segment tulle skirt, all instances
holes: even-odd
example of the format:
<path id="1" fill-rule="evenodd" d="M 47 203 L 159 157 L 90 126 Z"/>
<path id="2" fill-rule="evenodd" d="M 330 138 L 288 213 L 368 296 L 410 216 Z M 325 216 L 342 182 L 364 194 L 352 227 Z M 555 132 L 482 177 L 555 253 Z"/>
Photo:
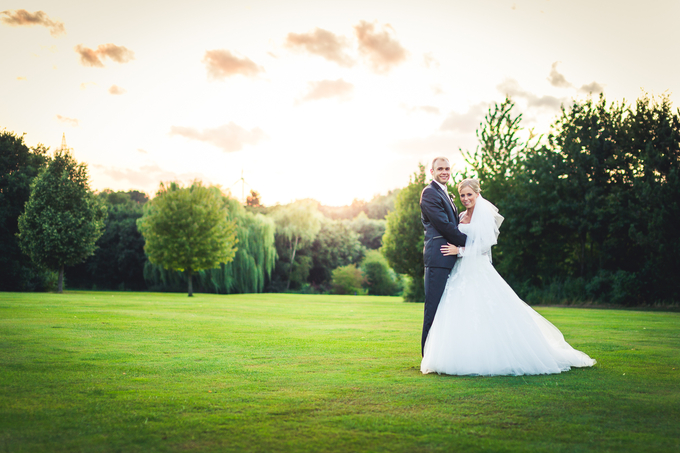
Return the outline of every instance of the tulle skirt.
<path id="1" fill-rule="evenodd" d="M 475 257 L 465 257 L 458 260 L 449 278 L 425 345 L 421 368 L 422 373 L 436 373 L 454 375 L 531 375 L 560 373 L 574 367 L 589 367 L 597 362 L 584 353 L 571 347 L 557 328 L 522 301 L 502 278 L 485 256 Z"/>

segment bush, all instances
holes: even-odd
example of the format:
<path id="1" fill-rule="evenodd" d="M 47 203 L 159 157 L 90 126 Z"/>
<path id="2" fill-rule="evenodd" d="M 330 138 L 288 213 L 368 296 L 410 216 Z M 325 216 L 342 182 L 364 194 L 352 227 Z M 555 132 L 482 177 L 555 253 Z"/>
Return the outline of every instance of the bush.
<path id="1" fill-rule="evenodd" d="M 361 265 L 361 268 L 365 277 L 364 287 L 370 295 L 396 295 L 400 293 L 402 289 L 396 274 L 389 266 L 386 260 L 382 254 L 376 250 L 369 250 Z"/>
<path id="2" fill-rule="evenodd" d="M 331 285 L 335 294 L 346 294 L 363 295 L 367 293 L 362 287 L 365 280 L 360 269 L 358 269 L 354 263 L 349 265 L 339 267 L 332 271 L 332 280 Z"/>

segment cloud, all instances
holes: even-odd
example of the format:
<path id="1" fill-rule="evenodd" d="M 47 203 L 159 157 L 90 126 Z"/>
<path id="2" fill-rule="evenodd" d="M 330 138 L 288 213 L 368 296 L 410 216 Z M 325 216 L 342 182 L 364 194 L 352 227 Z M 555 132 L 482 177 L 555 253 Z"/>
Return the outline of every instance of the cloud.
<path id="1" fill-rule="evenodd" d="M 21 81 L 27 81 L 27 78 L 22 76 L 20 76 L 16 78 L 16 80 Z"/>
<path id="2" fill-rule="evenodd" d="M 554 62 L 552 65 L 551 71 L 547 79 L 553 86 L 561 88 L 570 88 L 575 86 L 573 84 L 566 80 L 565 76 L 557 71 L 557 66 L 559 62 Z M 585 93 L 594 93 L 598 94 L 603 92 L 604 87 L 600 84 L 594 81 L 590 83 L 582 85 L 578 90 Z"/>
<path id="3" fill-rule="evenodd" d="M 228 50 L 219 49 L 215 50 L 206 51 L 205 55 L 202 61 L 206 66 L 209 75 L 212 79 L 219 80 L 235 75 L 240 74 L 244 76 L 253 77 L 264 71 L 264 69 L 246 57 L 240 58 L 234 55 Z"/>
<path id="4" fill-rule="evenodd" d="M 53 37 L 66 33 L 63 22 L 51 19 L 42 11 L 38 11 L 31 13 L 23 9 L 22 9 L 12 11 L 8 10 L 0 12 L 0 16 L 5 16 L 0 18 L 2 22 L 11 26 L 34 26 L 36 25 L 43 26 L 49 29 L 50 33 Z"/>
<path id="5" fill-rule="evenodd" d="M 538 96 L 521 88 L 519 84 L 516 80 L 508 78 L 496 87 L 503 94 L 515 99 L 524 99 L 527 103 L 527 107 L 545 107 L 551 109 L 559 109 L 562 104 L 565 100 L 564 98 L 560 99 L 553 96 Z"/>
<path id="6" fill-rule="evenodd" d="M 246 144 L 253 145 L 268 138 L 265 132 L 259 128 L 254 128 L 250 131 L 232 122 L 215 128 L 200 131 L 192 127 L 171 126 L 170 135 L 179 135 L 191 139 L 209 143 L 220 148 L 226 152 L 233 152 L 241 150 Z"/>
<path id="7" fill-rule="evenodd" d="M 81 59 L 81 63 L 83 66 L 100 67 L 104 67 L 103 63 L 102 63 L 97 54 L 97 52 L 89 48 L 87 48 L 81 45 L 77 45 L 74 49 L 80 55 Z"/>
<path id="8" fill-rule="evenodd" d="M 473 133 L 476 131 L 483 119 L 488 107 L 487 103 L 480 103 L 470 106 L 465 113 L 451 112 L 442 123 L 440 127 L 440 131 L 450 131 L 466 133 Z"/>
<path id="9" fill-rule="evenodd" d="M 108 90 L 109 93 L 113 95 L 121 95 L 126 93 L 128 91 L 114 84 Z"/>
<path id="10" fill-rule="evenodd" d="M 587 93 L 594 93 L 598 94 L 603 92 L 604 88 L 603 85 L 600 84 L 594 81 L 589 84 L 582 85 L 580 89 L 578 90 Z"/>
<path id="11" fill-rule="evenodd" d="M 551 71 L 547 79 L 550 83 L 553 86 L 561 88 L 568 88 L 574 86 L 566 80 L 565 76 L 557 71 L 557 66 L 560 62 L 554 62 L 552 65 Z"/>
<path id="12" fill-rule="evenodd" d="M 97 49 L 97 53 L 102 56 L 107 57 L 116 62 L 121 63 L 126 63 L 134 59 L 134 52 L 130 50 L 123 46 L 117 46 L 111 43 L 107 43 L 109 44 L 99 45 Z"/>
<path id="13" fill-rule="evenodd" d="M 77 127 L 79 124 L 79 120 L 77 119 L 70 118 L 59 115 L 56 115 L 57 120 L 58 120 L 63 123 L 67 124 L 73 127 Z"/>
<path id="14" fill-rule="evenodd" d="M 423 162 L 428 162 L 434 157 L 438 155 L 443 155 L 448 157 L 454 165 L 456 160 L 461 160 L 460 148 L 465 149 L 470 149 L 476 147 L 476 137 L 472 134 L 453 134 L 449 132 L 438 132 L 428 136 L 402 139 L 393 144 L 392 148 L 400 154 L 410 156 L 416 157 Z"/>
<path id="15" fill-rule="evenodd" d="M 105 175 L 117 181 L 128 181 L 133 187 L 146 188 L 158 187 L 161 181 L 175 181 L 189 183 L 195 179 L 206 181 L 207 179 L 203 174 L 195 172 L 177 173 L 165 170 L 156 164 L 141 166 L 138 170 L 127 168 L 110 168 L 100 165 L 92 165 Z"/>
<path id="16" fill-rule="evenodd" d="M 431 87 L 430 87 L 432 90 L 434 95 L 437 95 L 444 94 L 444 91 L 440 85 L 431 85 Z"/>
<path id="17" fill-rule="evenodd" d="M 94 82 L 84 82 L 80 84 L 80 89 L 83 90 L 87 89 L 89 85 L 96 85 L 96 83 Z"/>
<path id="18" fill-rule="evenodd" d="M 428 69 L 441 66 L 440 62 L 430 53 L 425 53 L 423 56 L 423 60 L 425 65 Z"/>
<path id="19" fill-rule="evenodd" d="M 407 50 L 393 37 L 394 29 L 388 24 L 382 27 L 382 30 L 376 30 L 376 24 L 362 21 L 354 27 L 356 36 L 359 42 L 359 51 L 367 57 L 374 71 L 378 73 L 385 73 L 406 59 L 408 54 Z"/>
<path id="20" fill-rule="evenodd" d="M 354 65 L 355 61 L 347 52 L 350 44 L 347 38 L 336 35 L 329 31 L 317 27 L 314 31 L 307 33 L 289 33 L 286 38 L 285 47 L 303 49 L 312 54 L 320 56 L 343 67 L 350 67 Z"/>
<path id="21" fill-rule="evenodd" d="M 148 151 L 145 150 L 141 148 L 138 148 L 137 151 L 142 154 L 148 154 Z"/>
<path id="22" fill-rule="evenodd" d="M 410 107 L 406 105 L 402 105 L 402 106 L 407 112 L 412 113 L 416 113 L 423 112 L 425 113 L 439 115 L 441 112 L 439 108 L 434 106 L 425 105 L 421 106 L 416 106 Z"/>
<path id="23" fill-rule="evenodd" d="M 104 67 L 104 65 L 100 58 L 108 58 L 119 63 L 126 63 L 134 59 L 134 52 L 123 46 L 119 46 L 109 43 L 107 44 L 99 45 L 95 51 L 80 44 L 74 48 L 81 58 L 81 63 L 83 66 L 98 67 Z"/>
<path id="24" fill-rule="evenodd" d="M 324 80 L 312 82 L 309 82 L 309 91 L 301 98 L 299 102 L 302 102 L 332 98 L 337 98 L 340 100 L 349 100 L 354 89 L 354 85 L 341 79 L 335 80 Z"/>

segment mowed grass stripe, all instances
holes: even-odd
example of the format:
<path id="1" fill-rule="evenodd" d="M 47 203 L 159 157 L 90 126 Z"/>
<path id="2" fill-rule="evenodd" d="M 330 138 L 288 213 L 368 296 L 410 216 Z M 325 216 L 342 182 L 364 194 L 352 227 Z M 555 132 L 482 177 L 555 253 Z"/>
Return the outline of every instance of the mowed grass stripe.
<path id="1" fill-rule="evenodd" d="M 675 313 L 540 307 L 538 311 L 561 329 L 569 343 L 599 360 L 597 366 L 556 375 L 515 377 L 454 377 L 419 374 L 422 304 L 403 303 L 400 298 L 266 294 L 226 296 L 111 292 L 71 292 L 63 295 L 0 293 L 0 451 L 238 451 L 680 451 L 678 421 L 680 417 L 680 314 Z"/>

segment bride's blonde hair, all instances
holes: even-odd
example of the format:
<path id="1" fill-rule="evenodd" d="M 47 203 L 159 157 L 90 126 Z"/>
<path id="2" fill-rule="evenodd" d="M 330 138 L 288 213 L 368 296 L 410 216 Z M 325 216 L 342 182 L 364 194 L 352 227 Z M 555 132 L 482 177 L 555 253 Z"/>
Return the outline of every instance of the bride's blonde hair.
<path id="1" fill-rule="evenodd" d="M 475 193 L 479 194 L 481 191 L 480 184 L 478 180 L 473 178 L 467 178 L 463 180 L 457 185 L 458 191 L 465 187 L 470 187 Z"/>

